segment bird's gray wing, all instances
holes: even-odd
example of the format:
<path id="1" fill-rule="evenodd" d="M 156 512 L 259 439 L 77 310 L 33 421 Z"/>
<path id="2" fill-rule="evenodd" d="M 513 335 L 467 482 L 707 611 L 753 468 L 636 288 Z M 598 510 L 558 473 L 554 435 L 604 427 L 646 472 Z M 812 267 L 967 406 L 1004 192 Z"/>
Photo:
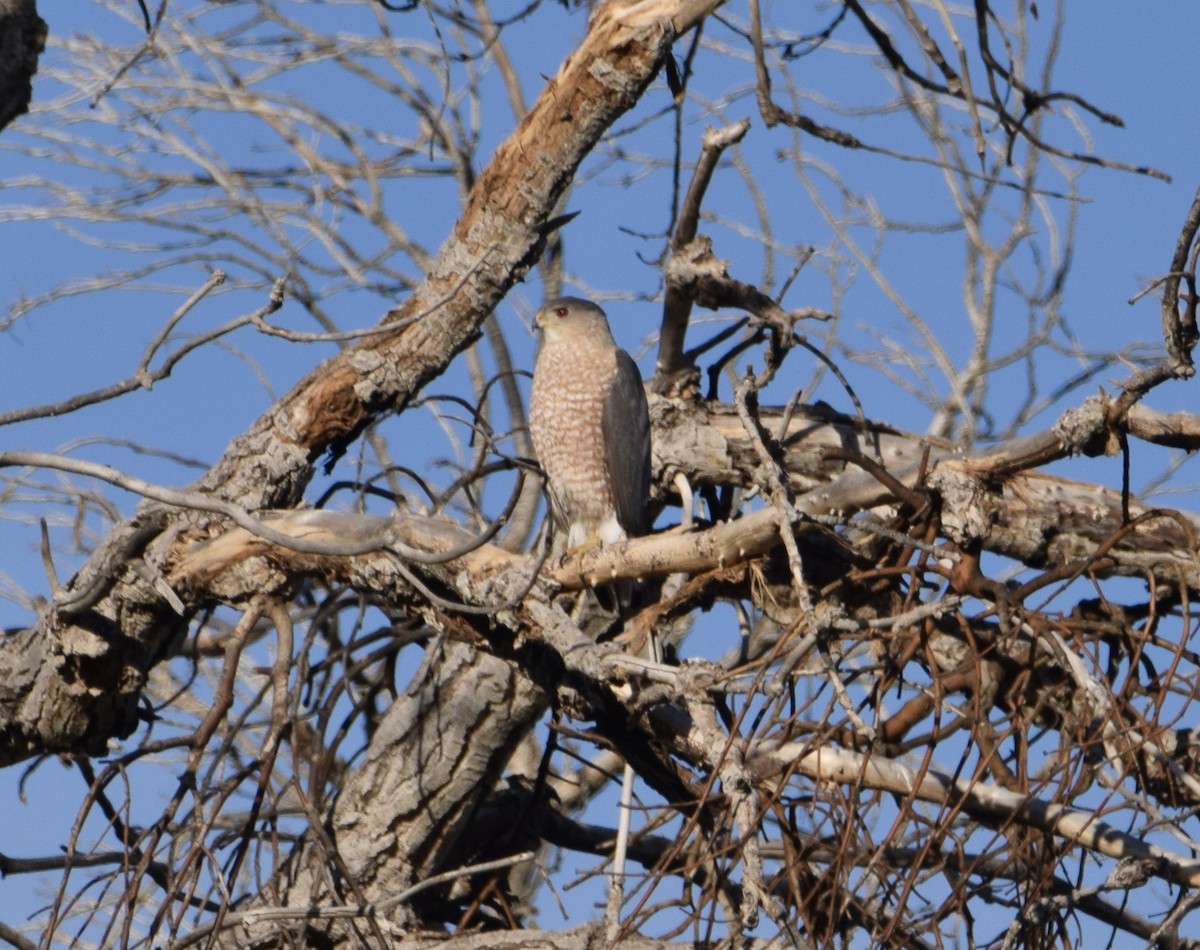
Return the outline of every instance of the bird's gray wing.
<path id="1" fill-rule="evenodd" d="M 650 430 L 647 401 L 641 375 L 633 359 L 623 349 L 616 352 L 616 376 L 603 404 L 601 422 L 609 478 L 615 505 L 617 520 L 628 536 L 636 537 L 648 532 L 648 502 L 650 478 Z"/>

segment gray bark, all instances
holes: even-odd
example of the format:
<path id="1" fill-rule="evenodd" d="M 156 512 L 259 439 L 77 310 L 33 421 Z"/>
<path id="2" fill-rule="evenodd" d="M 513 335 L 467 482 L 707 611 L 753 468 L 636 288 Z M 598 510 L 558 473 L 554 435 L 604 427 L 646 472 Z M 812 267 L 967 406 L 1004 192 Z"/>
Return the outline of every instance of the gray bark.
<path id="1" fill-rule="evenodd" d="M 397 328 L 349 349 L 316 368 L 234 442 L 197 488 L 250 510 L 290 507 L 300 499 L 317 461 L 327 452 L 340 453 L 373 419 L 400 409 L 460 351 L 505 293 L 538 259 L 555 205 L 581 162 L 605 131 L 636 102 L 658 70 L 674 39 L 719 5 L 719 1 L 661 0 L 632 9 L 621 3 L 605 4 L 593 14 L 588 34 L 477 180 L 463 213 L 417 290 L 381 321 Z M 166 654 L 187 625 L 147 578 L 166 573 L 177 556 L 177 543 L 221 530 L 192 514 L 148 504 L 130 521 L 115 529 L 80 573 L 43 612 L 34 628 L 0 642 L 0 766 L 42 753 L 103 752 L 110 737 L 127 737 L 136 727 L 138 698 L 149 668 Z M 202 598 L 185 602 L 188 613 L 208 603 Z"/>

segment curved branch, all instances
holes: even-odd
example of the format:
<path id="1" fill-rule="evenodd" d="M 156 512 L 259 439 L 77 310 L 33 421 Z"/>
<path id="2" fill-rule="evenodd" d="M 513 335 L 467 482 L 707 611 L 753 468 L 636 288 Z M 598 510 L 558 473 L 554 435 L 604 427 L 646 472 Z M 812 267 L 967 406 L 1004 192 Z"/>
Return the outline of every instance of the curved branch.
<path id="1" fill-rule="evenodd" d="M 301 497 L 320 457 L 339 454 L 369 423 L 405 404 L 466 345 L 503 295 L 538 261 L 557 203 L 580 163 L 614 122 L 640 99 L 678 36 L 719 6 L 722 0 L 651 0 L 633 5 L 616 1 L 597 7 L 581 45 L 569 55 L 515 131 L 499 148 L 473 187 L 462 215 L 414 294 L 382 320 L 398 327 L 344 350 L 311 372 L 228 448 L 222 459 L 195 488 L 247 510 L 292 507 Z M 181 619 L 159 590 L 124 568 L 131 549 L 151 565 L 168 560 L 178 525 L 143 508 L 132 520 L 114 528 L 64 594 L 81 585 L 104 593 L 85 616 L 68 625 L 48 611 L 34 629 L 0 643 L 0 669 L 8 674 L 0 691 L 0 761 L 10 762 L 43 750 L 102 750 L 110 737 L 127 735 L 137 725 L 137 699 L 149 668 L 180 631 Z M 410 323 L 409 316 L 428 311 L 426 318 Z"/>
<path id="2" fill-rule="evenodd" d="M 818 780 L 853 784 L 884 790 L 958 808 L 973 816 L 997 823 L 1012 821 L 1064 838 L 1111 857 L 1150 861 L 1156 876 L 1183 886 L 1200 887 L 1200 861 L 1190 859 L 1145 842 L 1097 819 L 1095 815 L 1044 801 L 981 782 L 944 775 L 928 768 L 922 773 L 878 754 L 867 755 L 830 747 L 815 749 L 805 743 L 790 743 L 768 754 L 751 759 L 747 766 L 764 780 L 782 772 L 797 772 Z"/>

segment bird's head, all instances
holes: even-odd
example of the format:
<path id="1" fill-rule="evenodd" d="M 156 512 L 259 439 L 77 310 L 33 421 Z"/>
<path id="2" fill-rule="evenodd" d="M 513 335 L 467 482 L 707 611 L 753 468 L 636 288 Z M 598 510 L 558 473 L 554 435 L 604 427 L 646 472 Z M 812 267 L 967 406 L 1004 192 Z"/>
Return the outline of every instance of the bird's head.
<path id="1" fill-rule="evenodd" d="M 550 343 L 585 336 L 595 339 L 612 339 L 605 313 L 599 306 L 583 298 L 571 297 L 559 297 L 546 302 L 537 312 L 535 320 L 544 335 L 544 341 Z"/>

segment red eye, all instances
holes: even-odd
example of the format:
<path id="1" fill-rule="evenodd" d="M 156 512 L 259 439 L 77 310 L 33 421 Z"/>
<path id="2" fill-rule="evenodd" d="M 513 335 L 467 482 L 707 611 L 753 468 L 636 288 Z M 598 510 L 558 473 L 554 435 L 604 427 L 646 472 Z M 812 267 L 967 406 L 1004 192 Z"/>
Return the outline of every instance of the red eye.
<path id="1" fill-rule="evenodd" d="M 555 309 L 555 313 L 557 317 L 564 318 L 569 314 L 569 309 L 565 307 L 560 307 Z"/>

